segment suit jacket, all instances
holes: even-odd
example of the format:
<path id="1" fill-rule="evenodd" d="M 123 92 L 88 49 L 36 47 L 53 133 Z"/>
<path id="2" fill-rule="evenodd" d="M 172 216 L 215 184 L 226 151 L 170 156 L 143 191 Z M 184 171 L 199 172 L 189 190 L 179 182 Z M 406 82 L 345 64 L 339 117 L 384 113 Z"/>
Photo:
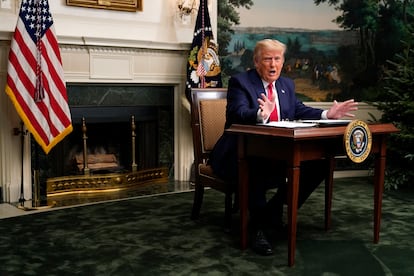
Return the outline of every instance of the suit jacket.
<path id="1" fill-rule="evenodd" d="M 255 69 L 237 74 L 230 78 L 228 88 L 227 98 L 226 119 L 225 128 L 229 128 L 233 124 L 248 124 L 253 125 L 257 123 L 257 114 L 259 107 L 257 100 L 262 93 L 266 94 L 261 78 Z M 280 114 L 280 120 L 316 119 L 320 119 L 323 110 L 311 107 L 305 105 L 296 98 L 294 84 L 293 80 L 284 77 L 280 77 L 276 80 L 275 85 L 279 102 Z M 237 171 L 237 136 L 224 133 L 217 142 L 210 155 L 209 161 L 212 166 L 214 172 L 223 179 L 237 181 L 238 172 Z"/>

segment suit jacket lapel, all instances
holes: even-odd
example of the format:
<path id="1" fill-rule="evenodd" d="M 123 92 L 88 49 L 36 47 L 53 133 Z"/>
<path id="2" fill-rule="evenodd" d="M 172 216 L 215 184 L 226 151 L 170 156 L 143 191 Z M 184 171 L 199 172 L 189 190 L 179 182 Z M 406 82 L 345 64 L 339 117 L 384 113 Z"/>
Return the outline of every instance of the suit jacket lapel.
<path id="1" fill-rule="evenodd" d="M 256 94 L 256 98 L 262 97 L 261 96 L 261 94 L 266 92 L 265 91 L 263 85 L 263 83 L 259 75 L 256 70 L 252 70 L 251 72 L 253 75 L 252 79 L 251 77 L 251 82 L 254 90 Z"/>

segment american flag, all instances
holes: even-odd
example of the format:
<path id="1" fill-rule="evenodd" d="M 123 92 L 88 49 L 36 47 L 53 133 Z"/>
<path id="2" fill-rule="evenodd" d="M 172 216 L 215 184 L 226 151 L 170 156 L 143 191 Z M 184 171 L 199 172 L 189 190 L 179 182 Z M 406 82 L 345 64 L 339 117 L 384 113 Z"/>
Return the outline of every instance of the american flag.
<path id="1" fill-rule="evenodd" d="M 204 76 L 208 73 L 207 72 L 204 67 L 203 64 L 202 60 L 198 65 L 197 70 L 198 77 L 199 76 Z"/>
<path id="2" fill-rule="evenodd" d="M 66 87 L 60 53 L 52 18 L 47 0 L 22 0 L 16 28 L 11 43 L 9 58 L 6 91 L 26 127 L 46 154 L 67 135 L 72 131 L 71 117 L 67 99 Z"/>

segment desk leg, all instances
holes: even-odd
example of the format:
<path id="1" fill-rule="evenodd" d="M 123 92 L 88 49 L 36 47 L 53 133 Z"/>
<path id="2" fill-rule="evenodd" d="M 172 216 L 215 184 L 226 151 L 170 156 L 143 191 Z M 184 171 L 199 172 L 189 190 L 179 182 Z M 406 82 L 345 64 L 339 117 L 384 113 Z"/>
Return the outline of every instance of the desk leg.
<path id="1" fill-rule="evenodd" d="M 298 196 L 299 189 L 300 167 L 299 166 L 295 167 L 289 168 L 288 173 L 288 233 L 288 265 L 293 267 L 295 258 L 296 239 L 296 235 L 297 225 L 296 226 L 297 218 Z"/>
<path id="2" fill-rule="evenodd" d="M 247 248 L 248 236 L 248 177 L 249 179 L 248 166 L 247 161 L 245 157 L 244 146 L 244 137 L 240 136 L 238 140 L 238 157 L 239 191 L 239 197 L 240 219 L 240 225 L 241 245 L 241 249 L 244 250 Z"/>
<path id="3" fill-rule="evenodd" d="M 325 231 L 329 230 L 331 226 L 331 212 L 332 204 L 333 184 L 333 179 L 335 164 L 335 158 L 333 157 L 329 157 L 328 160 L 328 164 L 327 173 L 325 181 Z"/>
<path id="4" fill-rule="evenodd" d="M 382 201 L 384 185 L 385 166 L 386 162 L 386 145 L 384 136 L 377 139 L 381 139 L 380 144 L 380 153 L 376 156 L 375 161 L 375 165 L 374 188 L 374 237 L 373 242 L 378 244 L 379 240 L 379 236 L 381 219 L 382 207 Z"/>

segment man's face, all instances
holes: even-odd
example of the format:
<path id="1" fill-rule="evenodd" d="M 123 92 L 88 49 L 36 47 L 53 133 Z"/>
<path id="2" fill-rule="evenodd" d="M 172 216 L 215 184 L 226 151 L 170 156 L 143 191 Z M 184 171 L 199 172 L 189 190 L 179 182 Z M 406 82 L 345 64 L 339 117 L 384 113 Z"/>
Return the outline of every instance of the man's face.
<path id="1" fill-rule="evenodd" d="M 261 55 L 255 61 L 255 67 L 262 79 L 269 83 L 270 83 L 278 79 L 281 73 L 282 67 L 283 69 L 284 59 L 283 52 L 280 50 L 262 50 Z"/>

